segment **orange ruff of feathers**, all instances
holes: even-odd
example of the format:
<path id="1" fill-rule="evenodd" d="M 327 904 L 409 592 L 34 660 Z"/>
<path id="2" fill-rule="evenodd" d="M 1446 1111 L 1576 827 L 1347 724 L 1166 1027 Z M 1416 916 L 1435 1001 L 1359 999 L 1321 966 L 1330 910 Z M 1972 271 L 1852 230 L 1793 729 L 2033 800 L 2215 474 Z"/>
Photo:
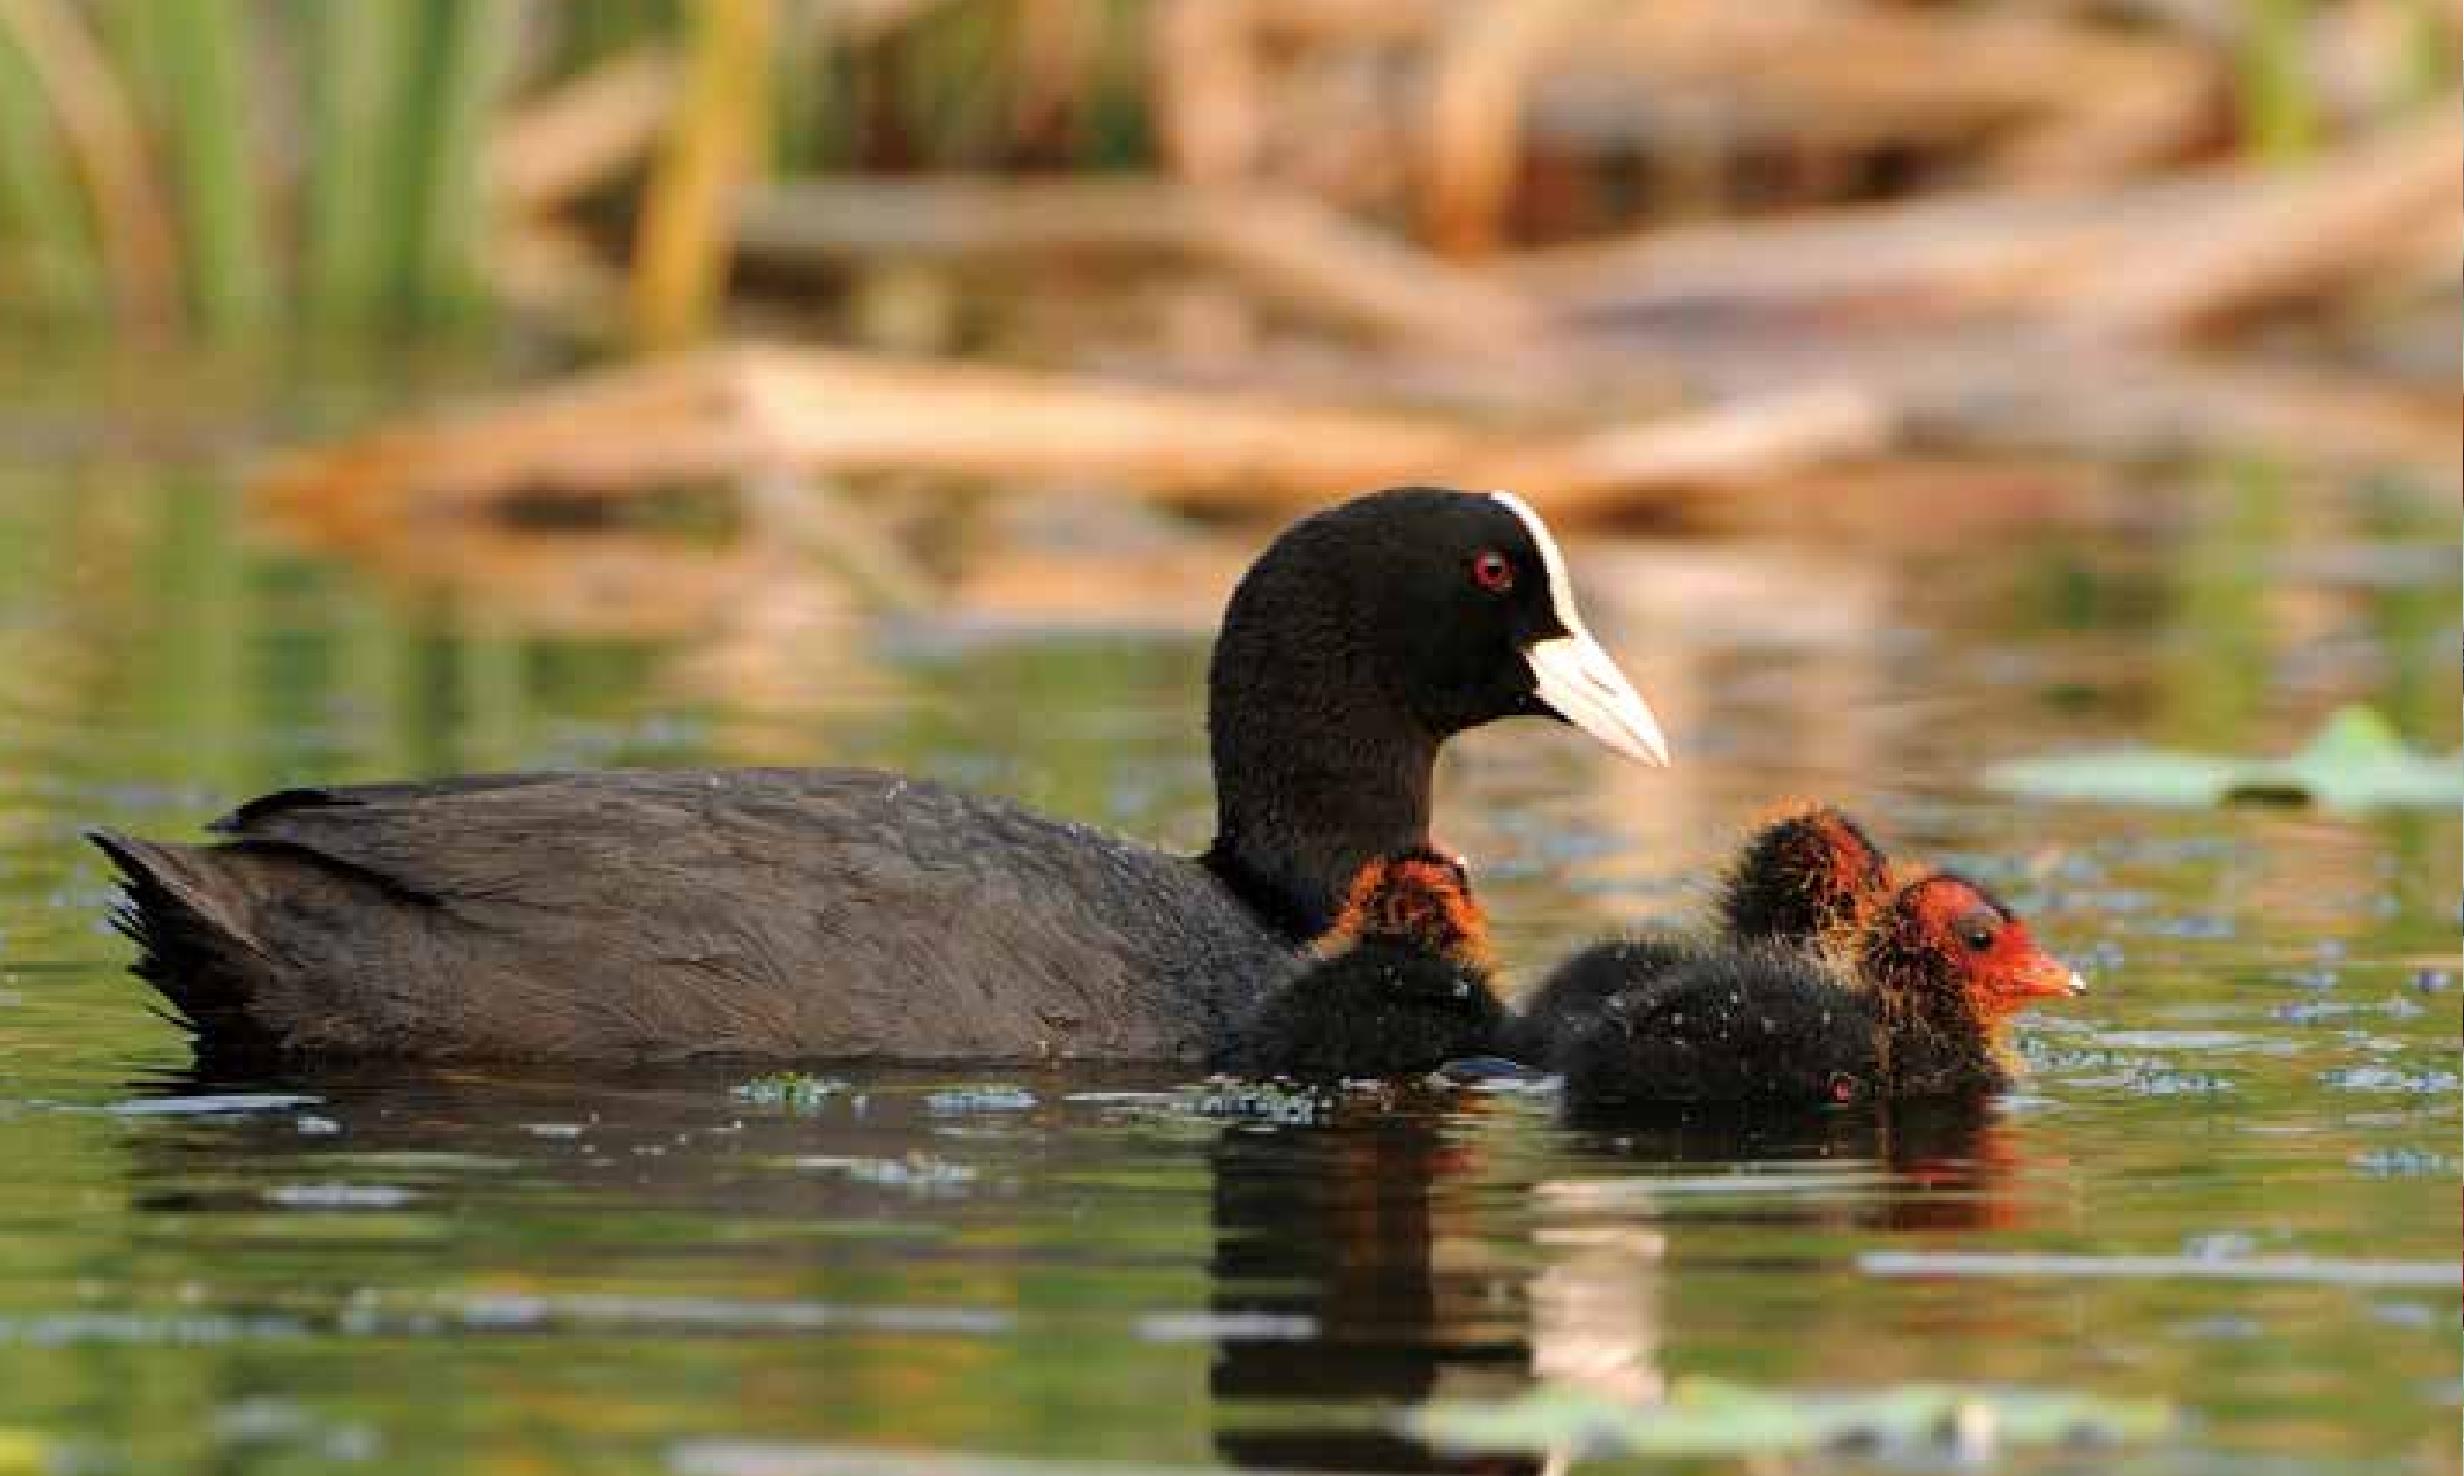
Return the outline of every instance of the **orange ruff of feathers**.
<path id="1" fill-rule="evenodd" d="M 1412 853 L 1369 861 L 1358 871 L 1340 913 L 1315 950 L 1319 957 L 1331 957 L 1366 939 L 1408 942 L 1459 967 L 1486 973 L 1494 968 L 1484 912 L 1470 894 L 1461 864 L 1433 853 Z"/>

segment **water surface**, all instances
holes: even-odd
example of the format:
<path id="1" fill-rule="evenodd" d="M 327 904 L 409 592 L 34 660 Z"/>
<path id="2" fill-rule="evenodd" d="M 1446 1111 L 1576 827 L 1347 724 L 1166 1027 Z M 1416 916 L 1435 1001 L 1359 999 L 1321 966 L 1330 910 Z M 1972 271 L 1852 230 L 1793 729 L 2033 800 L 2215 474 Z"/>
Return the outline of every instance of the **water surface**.
<path id="1" fill-rule="evenodd" d="M 1436 1454 L 1399 1432 L 1417 1406 L 1509 1398 L 1543 1381 L 1637 1402 L 1698 1376 L 1810 1393 L 1948 1380 L 2171 1401 L 2182 1423 L 2153 1446 L 2010 1457 L 2019 1469 L 2453 1471 L 2458 1413 L 2458 817 L 2041 807 L 1986 794 L 1974 777 L 1991 758 L 2122 737 L 2258 751 L 2289 746 L 2340 700 L 2373 700 L 2424 743 L 2457 741 L 2454 504 L 2360 486 L 2289 490 L 2247 469 L 2187 472 L 2133 489 L 2135 513 L 1800 544 L 1577 542 L 1595 621 L 1671 724 L 1681 767 L 1631 771 L 1539 726 L 1477 734 L 1445 767 L 1441 831 L 1472 856 L 1518 974 L 1617 923 L 1682 916 L 1735 829 L 1777 795 L 1824 795 L 1865 811 L 1902 849 L 1975 868 L 2092 977 L 2091 996 L 2026 1020 L 2027 1090 L 1976 1109 L 1570 1123 L 1542 1096 L 1428 1091 L 1352 1100 L 1307 1122 L 1237 1115 L 1175 1073 L 857 1072 L 791 1101 L 741 1095 L 748 1074 L 370 1073 L 203 1082 L 130 979 L 84 824 L 177 834 L 248 793 L 290 782 L 552 764 L 864 761 L 942 776 L 1186 847 L 1205 838 L 1201 612 L 1259 534 L 1238 530 L 1135 557 L 1186 561 L 1185 601 L 1141 597 L 1109 621 L 1037 592 L 1105 579 L 1100 563 L 987 582 L 953 611 L 883 617 L 807 557 L 745 549 L 722 527 L 365 544 L 252 516 L 218 454 L 156 459 L 69 435 L 0 460 L 0 1420 L 71 1470 L 886 1470 L 876 1448 L 1178 1465 L 1529 1469 Z M 970 570 L 1025 556 L 954 529 Z"/>

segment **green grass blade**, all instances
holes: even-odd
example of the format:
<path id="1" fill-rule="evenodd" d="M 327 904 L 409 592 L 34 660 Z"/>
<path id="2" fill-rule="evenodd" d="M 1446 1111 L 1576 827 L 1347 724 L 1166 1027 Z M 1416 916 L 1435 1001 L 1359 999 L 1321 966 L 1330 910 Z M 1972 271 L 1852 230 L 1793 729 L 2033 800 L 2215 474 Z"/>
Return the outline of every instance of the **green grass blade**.
<path id="1" fill-rule="evenodd" d="M 47 113 L 40 84 L 7 29 L 0 26 L 0 245 L 9 259 L 0 275 L 0 291 L 15 300 L 67 312 L 97 308 L 103 299 L 85 205 L 67 163 L 65 147 Z"/>
<path id="2" fill-rule="evenodd" d="M 469 313 L 483 301 L 478 262 L 488 224 L 484 170 L 489 130 L 510 66 L 522 8 L 513 0 L 439 0 L 423 8 L 416 78 L 405 99 L 404 116 L 418 125 L 400 130 L 403 187 L 408 226 L 403 235 L 400 279 L 413 316 L 437 320 Z"/>
<path id="3" fill-rule="evenodd" d="M 311 0 L 300 17 L 307 40 L 308 135 L 302 199 L 302 284 L 307 317 L 321 327 L 364 323 L 376 318 L 393 294 L 388 274 L 390 243 L 410 230 L 390 171 L 405 66 L 412 54 L 414 10 L 397 0 L 352 0 L 344 5 Z"/>
<path id="4" fill-rule="evenodd" d="M 251 25 L 243 0 L 155 0 L 163 41 L 178 64 L 167 71 L 166 140 L 175 163 L 191 267 L 191 292 L 198 320 L 209 335 L 240 338 L 263 329 L 274 307 L 275 283 L 262 215 L 263 194 L 257 175 L 260 153 L 251 125 Z"/>
<path id="5" fill-rule="evenodd" d="M 2316 150 L 2320 133 L 2319 101 L 2312 93 L 2305 62 L 2310 11 L 2309 0 L 2251 0 L 2238 68 L 2239 105 L 2246 148 L 2261 159 L 2281 161 L 2305 158 Z"/>

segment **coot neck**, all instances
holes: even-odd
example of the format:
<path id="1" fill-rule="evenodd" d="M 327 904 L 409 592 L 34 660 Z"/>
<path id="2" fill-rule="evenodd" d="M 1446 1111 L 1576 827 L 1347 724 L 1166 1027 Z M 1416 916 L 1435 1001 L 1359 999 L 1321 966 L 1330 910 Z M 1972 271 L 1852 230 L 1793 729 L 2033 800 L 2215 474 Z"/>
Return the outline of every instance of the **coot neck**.
<path id="1" fill-rule="evenodd" d="M 1354 874 L 1371 858 L 1427 845 L 1435 760 L 1442 739 L 1388 690 L 1393 674 L 1332 630 L 1266 632 L 1241 621 L 1238 599 L 1215 652 L 1210 682 L 1209 730 L 1217 798 L 1217 830 L 1203 862 L 1269 924 L 1296 941 L 1317 936 L 1331 924 Z"/>

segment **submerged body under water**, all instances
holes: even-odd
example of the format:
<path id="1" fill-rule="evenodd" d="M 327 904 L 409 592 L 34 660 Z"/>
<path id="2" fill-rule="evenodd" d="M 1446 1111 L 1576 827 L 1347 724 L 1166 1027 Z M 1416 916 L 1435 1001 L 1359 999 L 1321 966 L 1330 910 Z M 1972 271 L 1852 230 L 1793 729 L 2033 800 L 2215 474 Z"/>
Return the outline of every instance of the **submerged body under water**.
<path id="1" fill-rule="evenodd" d="M 130 978 L 87 823 L 168 834 L 276 784 L 476 769 L 622 763 L 876 763 L 998 792 L 1170 844 L 1204 839 L 1203 632 L 1052 629 L 1029 609 L 870 623 L 790 571 L 613 610 L 500 570 L 471 590 L 259 543 L 226 486 L 119 471 L 87 482 L 0 465 L 0 1447 L 72 1468 L 425 1471 L 496 1464 L 713 1475 L 899 1468 L 889 1450 L 1158 1466 L 1536 1470 L 1559 1425 L 1474 1455 L 1433 1439 L 1542 1388 L 1628 1410 L 1698 1406 L 1714 1384 L 1795 1402 L 1943 1383 L 2168 1405 L 2174 1420 L 2121 1446 L 2020 1450 L 2016 1417 L 1997 1427 L 2019 1469 L 2453 1471 L 2458 1368 L 2458 816 L 2036 806 L 1985 792 L 1974 777 L 1992 758 L 2126 738 L 2247 751 L 2286 746 L 2337 701 L 2377 701 L 2427 745 L 2454 743 L 2456 590 L 2451 527 L 2402 523 L 2356 492 L 2293 534 L 2206 509 L 2171 530 L 2035 527 L 1983 560 L 1970 548 L 1583 545 L 1570 549 L 1599 633 L 1669 718 L 1681 767 L 1659 774 L 1596 761 L 1574 737 L 1474 735 L 1441 773 L 1438 833 L 1473 859 L 1513 988 L 1620 923 L 1682 918 L 1740 827 L 1784 793 L 1838 800 L 1917 853 L 1979 872 L 2094 982 L 2089 996 L 2021 1021 L 2030 1080 L 1999 1101 L 1796 1113 L 1570 1116 L 1547 1094 L 1468 1086 L 1295 1099 L 1150 1071 L 860 1070 L 577 1073 L 395 1069 L 204 1079 Z M 1884 1444 L 1886 1465 L 1947 1458 Z"/>

